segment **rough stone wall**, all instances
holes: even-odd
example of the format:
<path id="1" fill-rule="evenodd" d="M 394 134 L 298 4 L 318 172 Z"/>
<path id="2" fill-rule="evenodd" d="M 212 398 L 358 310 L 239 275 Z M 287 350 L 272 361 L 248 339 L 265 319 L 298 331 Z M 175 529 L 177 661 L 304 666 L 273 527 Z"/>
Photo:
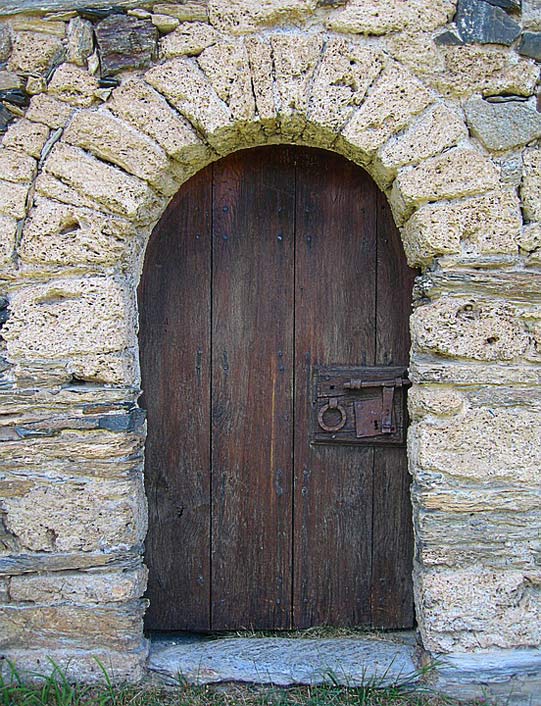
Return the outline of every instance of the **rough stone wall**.
<path id="1" fill-rule="evenodd" d="M 98 0 L 75 12 L 69 0 L 47 0 L 40 4 L 9 0 L 0 27 L 0 257 L 2 261 L 0 420 L 0 651 L 24 667 L 43 667 L 47 654 L 79 677 L 98 678 L 97 655 L 119 679 L 137 680 L 143 674 L 146 646 L 142 633 L 145 575 L 141 559 L 146 519 L 142 469 L 145 423 L 137 402 L 139 384 L 135 290 L 149 233 L 180 184 L 204 165 L 236 149 L 275 141 L 314 145 L 339 151 L 368 170 L 389 197 L 410 264 L 424 269 L 415 291 L 411 372 L 409 452 L 416 541 L 415 576 L 417 615 L 424 648 L 431 654 L 524 649 L 541 644 L 541 441 L 541 270 L 541 117 L 535 108 L 539 72 L 541 16 L 535 0 L 506 0 L 393 0 L 217 0 L 146 5 L 119 1 L 114 15 Z M 16 13 L 30 6 L 35 14 Z"/>

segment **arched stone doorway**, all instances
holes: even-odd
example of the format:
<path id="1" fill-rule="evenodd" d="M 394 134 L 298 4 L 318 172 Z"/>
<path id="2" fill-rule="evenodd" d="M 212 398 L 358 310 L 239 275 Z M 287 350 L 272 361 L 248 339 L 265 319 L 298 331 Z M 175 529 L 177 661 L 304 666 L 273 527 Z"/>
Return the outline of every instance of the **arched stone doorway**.
<path id="1" fill-rule="evenodd" d="M 146 560 L 150 570 L 148 628 L 164 630 L 285 629 L 332 625 L 339 627 L 406 628 L 413 627 L 413 543 L 406 450 L 405 388 L 410 342 L 408 325 L 414 270 L 408 268 L 386 199 L 365 171 L 336 154 L 306 148 L 274 146 L 238 152 L 206 168 L 181 188 L 150 238 L 139 294 L 143 406 L 149 411 L 145 469 L 149 514 Z M 363 390 L 347 391 L 348 379 L 362 379 Z"/>

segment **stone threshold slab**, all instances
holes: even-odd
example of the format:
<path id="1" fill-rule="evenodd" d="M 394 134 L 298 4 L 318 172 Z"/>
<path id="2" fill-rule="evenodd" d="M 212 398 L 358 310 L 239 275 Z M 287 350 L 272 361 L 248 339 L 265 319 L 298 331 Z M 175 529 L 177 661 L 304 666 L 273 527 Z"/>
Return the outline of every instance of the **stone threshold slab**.
<path id="1" fill-rule="evenodd" d="M 361 637 L 328 638 L 236 637 L 214 638 L 195 636 L 156 636 L 152 638 L 148 669 L 167 684 L 177 684 L 182 680 L 194 685 L 228 682 L 241 682 L 259 684 L 273 684 L 281 686 L 334 684 L 352 687 L 365 686 L 379 687 L 412 685 L 418 681 L 419 673 L 414 659 L 415 643 L 410 634 L 399 640 Z"/>

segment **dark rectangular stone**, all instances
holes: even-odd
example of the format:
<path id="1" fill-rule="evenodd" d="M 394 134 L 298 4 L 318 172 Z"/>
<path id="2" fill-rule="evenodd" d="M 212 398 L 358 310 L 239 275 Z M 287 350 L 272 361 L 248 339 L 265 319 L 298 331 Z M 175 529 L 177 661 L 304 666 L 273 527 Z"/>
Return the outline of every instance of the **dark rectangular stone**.
<path id="1" fill-rule="evenodd" d="M 521 30 L 520 25 L 515 21 L 500 7 L 488 3 L 483 0 L 459 0 L 455 21 L 460 36 L 466 43 L 474 43 L 487 44 L 492 43 L 510 46 L 520 34 Z"/>

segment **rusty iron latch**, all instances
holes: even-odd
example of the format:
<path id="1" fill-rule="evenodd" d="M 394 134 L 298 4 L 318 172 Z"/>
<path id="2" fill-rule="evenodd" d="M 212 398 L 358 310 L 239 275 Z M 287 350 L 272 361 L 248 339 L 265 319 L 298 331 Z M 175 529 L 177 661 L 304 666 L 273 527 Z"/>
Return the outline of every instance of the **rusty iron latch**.
<path id="1" fill-rule="evenodd" d="M 409 384 L 409 380 L 401 377 L 392 379 L 374 380 L 367 380 L 357 379 L 344 383 L 344 389 L 351 390 L 360 390 L 368 388 L 382 388 L 381 399 L 354 400 L 355 426 L 356 438 L 363 438 L 395 433 L 396 427 L 393 421 L 393 406 L 395 389 Z"/>
<path id="2" fill-rule="evenodd" d="M 312 438 L 313 443 L 373 445 L 405 444 L 406 414 L 404 389 L 410 385 L 405 368 L 387 367 L 328 366 L 316 368 L 314 372 L 315 394 L 314 401 L 315 411 Z"/>

